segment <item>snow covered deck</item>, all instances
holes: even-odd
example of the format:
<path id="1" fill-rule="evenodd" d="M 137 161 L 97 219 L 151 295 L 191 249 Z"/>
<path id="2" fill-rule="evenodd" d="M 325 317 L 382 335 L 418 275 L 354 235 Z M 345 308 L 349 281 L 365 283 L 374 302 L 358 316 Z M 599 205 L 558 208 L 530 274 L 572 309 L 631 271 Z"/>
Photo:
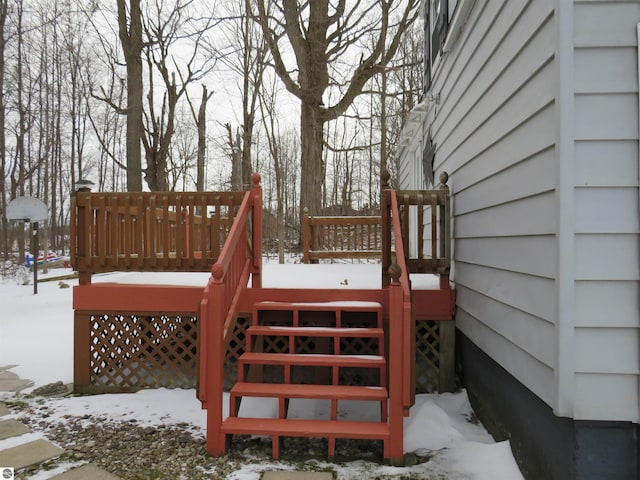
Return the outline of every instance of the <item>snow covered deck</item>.
<path id="1" fill-rule="evenodd" d="M 381 281 L 381 264 L 275 264 L 267 263 L 262 266 L 262 287 L 278 289 L 360 289 L 365 290 L 382 288 Z M 100 274 L 93 277 L 93 283 L 109 283 L 147 285 L 206 286 L 211 274 L 207 272 L 113 272 L 105 274 Z M 430 274 L 411 274 L 412 289 L 417 290 L 436 290 L 440 289 L 439 276 Z"/>

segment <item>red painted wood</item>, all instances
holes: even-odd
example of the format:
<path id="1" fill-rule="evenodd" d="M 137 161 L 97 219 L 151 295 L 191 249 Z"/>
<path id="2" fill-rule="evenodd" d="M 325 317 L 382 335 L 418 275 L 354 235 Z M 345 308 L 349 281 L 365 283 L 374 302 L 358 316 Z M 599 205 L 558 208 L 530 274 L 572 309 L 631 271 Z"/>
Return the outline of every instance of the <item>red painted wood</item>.
<path id="1" fill-rule="evenodd" d="M 105 283 L 96 283 L 88 285 L 79 285 L 74 287 L 73 296 L 73 306 L 74 310 L 93 311 L 127 311 L 150 312 L 196 312 L 203 297 L 204 286 L 149 285 Z"/>
<path id="2" fill-rule="evenodd" d="M 439 290 L 412 290 L 415 316 L 417 320 L 452 320 L 455 308 L 455 291 L 448 289 L 443 289 Z"/>
<path id="3" fill-rule="evenodd" d="M 248 313 L 253 312 L 255 304 L 262 302 L 279 302 L 283 303 L 300 302 L 307 302 L 311 303 L 328 302 L 353 301 L 355 298 L 359 301 L 380 303 L 385 311 L 388 303 L 388 295 L 386 290 L 380 289 L 373 290 L 363 289 L 309 289 L 247 288 L 242 294 L 239 307 L 241 312 Z"/>
<path id="4" fill-rule="evenodd" d="M 298 336 L 335 337 L 358 338 L 384 338 L 384 331 L 380 328 L 345 328 L 323 327 L 291 327 L 269 326 L 259 326 L 253 325 L 246 330 L 247 335 Z"/>
<path id="5" fill-rule="evenodd" d="M 254 397 L 295 398 L 308 398 L 346 400 L 379 401 L 386 401 L 387 397 L 387 390 L 383 387 L 353 386 L 341 385 L 280 384 L 254 383 L 248 383 L 242 382 L 234 385 L 231 390 L 231 395 L 241 397 L 247 396 Z"/>
<path id="6" fill-rule="evenodd" d="M 262 285 L 261 275 L 262 269 L 262 232 L 263 228 L 262 195 L 262 190 L 260 184 L 261 176 L 255 172 L 252 176 L 252 189 L 251 194 L 253 198 L 252 221 L 252 271 L 252 288 L 260 288 Z"/>
<path id="7" fill-rule="evenodd" d="M 376 312 L 383 310 L 381 302 L 369 302 L 358 300 L 359 301 L 350 300 L 351 303 L 339 305 L 339 300 L 330 300 L 315 302 L 308 300 L 310 294 L 311 296 L 315 290 L 310 289 L 302 291 L 308 293 L 304 296 L 305 300 L 297 302 L 295 299 L 286 302 L 266 301 L 255 304 L 255 311 L 266 310 L 290 310 L 295 309 L 301 311 L 339 311 Z M 286 291 L 291 293 L 291 290 Z"/>
<path id="8" fill-rule="evenodd" d="M 228 435 L 233 433 L 262 434 L 272 435 L 274 459 L 279 455 L 280 436 L 304 436 L 327 437 L 330 457 L 335 454 L 335 438 L 384 439 L 384 457 L 395 462 L 403 461 L 403 417 L 412 401 L 414 319 L 452 320 L 456 293 L 449 289 L 448 275 L 442 274 L 439 290 L 409 292 L 408 272 L 414 270 L 405 264 L 404 244 L 408 222 L 399 223 L 400 215 L 406 216 L 409 208 L 399 209 L 396 193 L 384 186 L 382 215 L 384 248 L 382 256 L 384 288 L 371 290 L 335 289 L 261 289 L 262 194 L 259 175 L 254 175 L 252 192 L 204 195 L 182 194 L 148 194 L 148 208 L 139 194 L 80 196 L 73 200 L 72 222 L 77 228 L 72 236 L 72 259 L 80 271 L 80 285 L 74 289 L 74 308 L 78 313 L 101 311 L 174 312 L 199 312 L 200 365 L 198 394 L 207 410 L 207 451 L 217 456 L 226 452 Z M 315 342 L 328 345 L 331 336 L 337 346 L 340 338 L 378 338 L 378 355 L 283 354 L 248 352 L 239 360 L 239 379 L 246 365 L 284 365 L 286 385 L 238 383 L 232 390 L 232 418 L 222 421 L 222 395 L 226 333 L 231 330 L 238 313 L 253 313 L 256 319 L 265 310 L 293 311 L 293 327 L 252 326 L 246 337 L 275 336 L 288 337 L 292 346 L 296 336 L 318 337 Z M 211 259 L 217 259 L 208 284 L 200 287 L 186 286 L 103 284 L 91 285 L 91 273 L 99 269 L 199 270 L 206 267 Z M 378 368 L 382 387 L 358 387 L 338 385 L 292 385 L 290 366 L 330 367 L 334 384 L 338 382 L 338 372 L 341 367 Z M 318 398 L 331 400 L 331 420 L 286 420 L 286 407 L 290 398 Z M 337 422 L 337 404 L 344 399 L 380 401 L 382 422 Z M 243 396 L 266 396 L 278 399 L 280 419 L 234 419 L 235 408 Z M 297 327 L 301 312 L 335 312 L 335 328 Z M 370 312 L 378 317 L 377 328 L 340 328 L 343 312 Z M 401 268 L 393 286 L 386 271 L 391 262 L 391 227 L 394 231 L 396 258 Z M 341 249 L 364 249 L 363 242 L 358 246 L 342 242 Z M 217 215 L 212 219 L 202 214 L 214 205 Z M 388 321 L 389 338 L 384 342 L 383 317 Z M 407 205 L 412 204 L 411 192 L 404 192 L 403 199 Z M 437 263 L 432 263 L 431 270 L 446 273 Z M 335 302 L 370 302 L 366 304 L 339 305 Z M 386 342 L 390 349 L 387 366 L 384 350 Z M 95 212 L 98 226 L 89 230 Z M 222 218 L 223 209 L 235 213 Z M 253 288 L 246 288 L 251 273 Z M 79 338 L 86 335 L 76 326 Z M 175 212 L 169 212 L 169 204 L 175 205 Z"/>
<path id="9" fill-rule="evenodd" d="M 388 424 L 380 422 L 370 422 L 326 420 L 276 419 L 230 417 L 222 424 L 222 433 L 229 434 L 264 435 L 306 437 L 363 439 L 384 440 L 388 439 L 390 434 Z"/>
<path id="10" fill-rule="evenodd" d="M 337 365 L 343 367 L 378 368 L 382 368 L 386 365 L 384 357 L 373 355 L 339 355 L 317 354 L 289 354 L 259 353 L 249 352 L 244 354 L 239 358 L 239 363 L 243 365 L 248 364 L 277 365 L 308 366 L 331 367 Z"/>

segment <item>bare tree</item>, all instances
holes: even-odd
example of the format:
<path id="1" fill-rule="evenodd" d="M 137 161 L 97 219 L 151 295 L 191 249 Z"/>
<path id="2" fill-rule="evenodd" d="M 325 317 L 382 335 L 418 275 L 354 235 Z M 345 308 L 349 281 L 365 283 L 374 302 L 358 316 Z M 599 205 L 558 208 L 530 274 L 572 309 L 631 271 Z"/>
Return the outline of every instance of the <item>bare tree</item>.
<path id="1" fill-rule="evenodd" d="M 167 11 L 162 2 L 157 0 L 152 11 L 147 12 L 144 28 L 148 46 L 145 50 L 148 72 L 149 91 L 147 95 L 147 110 L 145 116 L 145 127 L 142 139 L 146 158 L 145 179 L 151 190 L 167 190 L 169 185 L 167 179 L 167 160 L 175 127 L 176 108 L 179 101 L 192 83 L 199 81 L 214 68 L 216 57 L 211 55 L 201 56 L 200 48 L 204 40 L 204 34 L 217 23 L 212 19 L 202 17 L 202 21 L 190 16 L 189 8 L 193 2 L 189 1 L 176 0 L 173 6 Z M 155 94 L 156 73 L 160 75 L 163 92 L 159 111 L 157 110 Z M 189 54 L 181 70 L 173 49 L 179 49 L 182 55 Z"/>
<path id="2" fill-rule="evenodd" d="M 239 163 L 236 167 L 238 173 L 242 177 L 235 188 L 246 189 L 251 185 L 252 163 L 252 146 L 254 142 L 254 130 L 256 123 L 256 115 L 258 108 L 258 96 L 260 92 L 264 73 L 268 65 L 266 61 L 268 50 L 260 28 L 254 18 L 255 0 L 245 0 L 241 2 L 230 2 L 227 6 L 228 21 L 223 23 L 228 52 L 221 56 L 222 61 L 238 78 L 238 88 L 241 99 L 241 117 L 240 142 L 235 148 Z"/>
<path id="3" fill-rule="evenodd" d="M 143 133 L 143 75 L 142 52 L 143 47 L 142 36 L 143 29 L 142 25 L 141 0 L 129 0 L 128 5 L 126 0 L 117 0 L 119 36 L 124 55 L 127 73 L 127 105 L 126 109 L 127 123 L 126 143 L 127 163 L 127 191 L 142 191 L 141 141 Z"/>
<path id="4" fill-rule="evenodd" d="M 196 191 L 200 192 L 204 191 L 205 183 L 206 144 L 207 144 L 206 112 L 207 104 L 214 92 L 208 92 L 206 85 L 202 84 L 202 95 L 200 104 L 197 113 L 187 91 L 186 97 L 192 116 L 197 128 L 198 136 L 197 156 L 196 165 Z"/>
<path id="5" fill-rule="evenodd" d="M 0 230 L 0 244 L 5 260 L 9 259 L 8 222 L 6 218 L 6 212 L 7 200 L 5 184 L 6 172 L 6 148 L 5 119 L 6 113 L 4 87 L 5 71 L 6 31 L 5 30 L 8 11 L 8 0 L 0 0 L 0 217 L 1 221 Z"/>
<path id="6" fill-rule="evenodd" d="M 258 10 L 261 27 L 274 62 L 275 70 L 289 92 L 296 96 L 301 102 L 301 204 L 309 209 L 311 214 L 317 214 L 321 207 L 321 190 L 317 188 L 318 179 L 323 179 L 325 174 L 322 162 L 323 128 L 325 122 L 337 118 L 345 112 L 373 76 L 381 72 L 395 55 L 403 32 L 412 24 L 418 13 L 419 0 L 406 0 L 401 6 L 399 1 L 389 0 L 377 0 L 371 3 L 321 0 L 302 2 L 295 0 L 283 0 L 274 6 L 276 15 L 268 11 L 264 0 L 258 0 Z M 295 65 L 287 66 L 281 45 L 285 37 L 295 57 Z M 330 100 L 325 95 L 328 89 L 338 97 L 332 105 L 325 105 Z M 369 38 L 373 38 L 373 49 L 367 47 Z M 361 53 L 359 61 L 355 55 L 356 48 Z M 350 64 L 356 67 L 345 71 Z"/>

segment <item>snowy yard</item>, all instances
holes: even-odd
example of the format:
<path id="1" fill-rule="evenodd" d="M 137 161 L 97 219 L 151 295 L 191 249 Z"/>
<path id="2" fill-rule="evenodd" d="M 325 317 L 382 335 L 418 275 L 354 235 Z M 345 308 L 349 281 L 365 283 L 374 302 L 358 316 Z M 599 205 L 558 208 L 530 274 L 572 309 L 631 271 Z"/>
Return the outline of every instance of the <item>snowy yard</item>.
<path id="1" fill-rule="evenodd" d="M 455 394 L 419 395 L 410 417 L 405 419 L 405 451 L 417 453 L 419 457 L 432 456 L 428 462 L 404 468 L 391 467 L 368 462 L 325 463 L 319 457 L 318 467 L 334 470 L 337 479 L 384 478 L 434 478 L 490 480 L 515 480 L 522 479 L 507 442 L 495 443 L 483 427 L 476 423 L 466 395 L 463 391 Z M 72 288 L 60 288 L 58 281 L 40 283 L 38 295 L 33 295 L 33 286 L 24 286 L 5 280 L 0 286 L 0 366 L 15 365 L 11 370 L 22 378 L 34 380 L 36 387 L 57 381 L 73 382 L 73 327 Z M 108 417 L 114 422 L 126 422 L 135 418 L 138 425 L 152 427 L 161 425 L 188 424 L 193 435 L 205 438 L 206 412 L 201 409 L 194 390 L 151 389 L 132 394 L 103 395 L 44 400 L 49 412 L 46 422 L 67 422 L 82 416 L 87 423 L 94 417 Z M 238 480 L 257 480 L 264 470 L 288 470 L 296 468 L 292 463 L 263 460 L 246 462 L 227 478 Z M 370 276 L 363 271 L 359 273 L 347 264 L 333 268 L 336 281 L 348 279 L 350 285 L 358 284 L 353 275 L 362 275 L 362 281 L 370 281 Z M 259 409 L 262 416 L 272 416 L 276 408 L 267 401 L 257 400 L 250 404 L 243 404 L 243 408 Z M 41 437 L 43 433 L 34 433 L 0 441 L 0 449 Z M 263 275 L 265 285 L 275 286 L 283 280 L 278 277 L 296 266 L 292 265 L 280 274 L 267 268 Z M 361 418 L 367 411 L 355 401 L 345 409 L 346 418 Z M 94 277 L 94 281 L 133 281 L 132 274 L 112 274 Z M 292 413 L 297 409 L 312 409 L 322 415 L 323 406 L 310 401 L 296 405 L 292 403 Z M 60 471 L 32 475 L 31 480 L 45 480 Z M 202 282 L 203 274 L 195 274 L 189 281 L 185 276 L 180 282 Z M 0 393 L 0 399 L 10 399 L 12 394 Z M 49 275 L 59 275 L 69 271 L 55 270 Z M 78 280 L 64 280 L 72 287 Z"/>

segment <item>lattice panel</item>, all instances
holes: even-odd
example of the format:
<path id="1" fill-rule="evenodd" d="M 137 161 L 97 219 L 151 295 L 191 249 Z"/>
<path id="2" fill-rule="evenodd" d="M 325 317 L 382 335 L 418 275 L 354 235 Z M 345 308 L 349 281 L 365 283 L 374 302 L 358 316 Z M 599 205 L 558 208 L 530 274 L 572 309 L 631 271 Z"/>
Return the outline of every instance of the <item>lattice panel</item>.
<path id="1" fill-rule="evenodd" d="M 346 355 L 380 355 L 379 343 L 377 338 L 357 338 L 342 338 L 340 344 L 340 353 Z"/>
<path id="2" fill-rule="evenodd" d="M 229 391 L 236 382 L 237 380 L 237 360 L 245 351 L 246 331 L 251 322 L 251 317 L 239 317 L 235 325 L 228 343 L 225 359 L 224 384 L 225 391 Z"/>
<path id="3" fill-rule="evenodd" d="M 235 363 L 245 350 L 245 343 L 246 331 L 250 324 L 251 319 L 247 317 L 239 317 L 236 323 L 227 347 L 227 350 L 225 360 L 229 362 Z"/>
<path id="4" fill-rule="evenodd" d="M 289 353 L 289 341 L 288 337 L 282 336 L 262 336 L 264 342 L 263 347 L 263 352 L 268 353 Z"/>
<path id="5" fill-rule="evenodd" d="M 136 390 L 145 387 L 192 388 L 196 386 L 197 356 L 197 318 L 193 316 L 171 315 L 103 314 L 90 316 L 90 372 L 92 385 Z"/>
<path id="6" fill-rule="evenodd" d="M 440 355 L 439 353 L 440 343 L 439 328 L 440 322 L 436 321 L 416 321 L 416 393 L 430 393 L 438 391 L 439 383 Z"/>

